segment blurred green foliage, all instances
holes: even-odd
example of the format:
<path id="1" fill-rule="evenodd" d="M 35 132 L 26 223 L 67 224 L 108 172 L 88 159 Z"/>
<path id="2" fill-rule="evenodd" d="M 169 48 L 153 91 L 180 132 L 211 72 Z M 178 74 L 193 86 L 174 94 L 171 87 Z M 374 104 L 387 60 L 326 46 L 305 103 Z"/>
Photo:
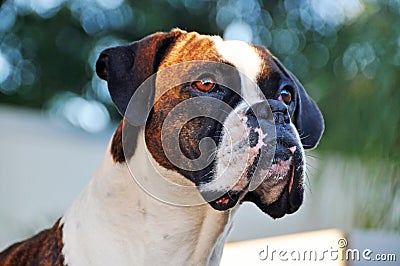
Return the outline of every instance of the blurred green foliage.
<path id="1" fill-rule="evenodd" d="M 118 119 L 103 82 L 95 76 L 93 66 L 99 52 L 106 47 L 136 40 L 156 31 L 168 31 L 175 27 L 210 34 L 220 34 L 228 38 L 236 33 L 256 43 L 265 45 L 295 73 L 321 108 L 326 121 L 326 129 L 319 151 L 343 153 L 359 157 L 379 158 L 399 164 L 400 155 L 400 1 L 391 0 L 350 0 L 346 1 L 308 0 L 263 1 L 249 0 L 196 1 L 190 0 L 147 1 L 75 0 L 19 1 L 7 0 L 0 7 L 0 102 L 42 109 L 76 125 L 75 120 L 83 111 L 78 108 L 68 108 L 68 101 L 78 103 L 95 103 L 96 108 L 105 112 L 104 119 Z"/>

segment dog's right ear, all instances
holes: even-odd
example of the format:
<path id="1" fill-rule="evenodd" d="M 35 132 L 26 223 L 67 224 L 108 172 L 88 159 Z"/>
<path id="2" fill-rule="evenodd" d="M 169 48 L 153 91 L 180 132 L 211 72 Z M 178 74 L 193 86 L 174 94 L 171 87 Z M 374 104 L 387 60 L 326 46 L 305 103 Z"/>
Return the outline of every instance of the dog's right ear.
<path id="1" fill-rule="evenodd" d="M 102 79 L 107 81 L 109 91 L 112 99 L 121 115 L 125 116 L 126 110 L 131 98 L 142 83 L 153 74 L 157 72 L 158 66 L 168 50 L 178 37 L 186 32 L 179 30 L 174 30 L 168 33 L 156 33 L 126 46 L 120 46 L 104 50 L 100 55 L 96 63 L 96 73 Z M 154 98 L 154 85 L 151 90 L 144 88 L 136 93 L 132 103 L 134 107 L 134 114 L 129 114 L 129 122 L 136 126 L 143 125 L 152 106 Z"/>

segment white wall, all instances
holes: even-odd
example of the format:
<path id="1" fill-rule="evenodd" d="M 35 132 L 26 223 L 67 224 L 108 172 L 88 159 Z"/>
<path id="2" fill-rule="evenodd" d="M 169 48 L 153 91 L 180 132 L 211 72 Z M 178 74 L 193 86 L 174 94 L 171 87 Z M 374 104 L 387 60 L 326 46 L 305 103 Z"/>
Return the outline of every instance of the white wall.
<path id="1" fill-rule="evenodd" d="M 25 237 L 55 222 L 89 180 L 103 156 L 111 131 L 101 136 L 92 136 L 55 125 L 47 116 L 33 111 L 10 108 L 0 106 L 0 240 L 0 248 L 9 243 Z"/>

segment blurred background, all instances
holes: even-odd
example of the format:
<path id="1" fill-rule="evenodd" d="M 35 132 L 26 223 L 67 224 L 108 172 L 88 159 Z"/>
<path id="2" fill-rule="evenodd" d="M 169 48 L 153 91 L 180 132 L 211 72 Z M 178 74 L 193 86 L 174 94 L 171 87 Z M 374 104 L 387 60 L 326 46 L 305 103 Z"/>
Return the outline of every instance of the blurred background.
<path id="1" fill-rule="evenodd" d="M 168 31 L 174 27 L 209 34 L 218 34 L 227 39 L 238 39 L 266 46 L 299 78 L 308 92 L 318 104 L 325 118 L 326 130 L 318 149 L 308 153 L 308 179 L 305 204 L 296 214 L 274 221 L 248 203 L 240 210 L 235 228 L 229 240 L 233 241 L 328 228 L 337 228 L 347 233 L 378 231 L 399 238 L 400 224 L 400 0 L 286 0 L 282 1 L 240 0 L 203 1 L 193 0 L 142 1 L 112 0 L 7 0 L 1 2 L 0 13 L 0 248 L 52 224 L 65 210 L 91 177 L 100 162 L 109 139 L 120 118 L 111 101 L 105 83 L 95 75 L 94 64 L 100 51 L 104 48 L 137 40 L 156 31 Z"/>

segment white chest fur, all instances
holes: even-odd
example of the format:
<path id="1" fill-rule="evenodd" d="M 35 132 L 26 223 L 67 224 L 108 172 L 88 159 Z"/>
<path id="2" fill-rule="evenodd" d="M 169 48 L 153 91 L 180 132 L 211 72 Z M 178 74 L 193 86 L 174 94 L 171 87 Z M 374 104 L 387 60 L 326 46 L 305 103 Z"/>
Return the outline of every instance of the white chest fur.
<path id="1" fill-rule="evenodd" d="M 65 263 L 70 266 L 85 265 L 210 265 L 218 264 L 231 222 L 231 211 L 220 212 L 213 209 L 207 204 L 190 207 L 176 206 L 161 202 L 144 192 L 133 179 L 126 164 L 116 164 L 107 152 L 100 168 L 95 176 L 66 213 L 62 219 L 63 227 L 63 240 L 64 246 L 62 251 L 65 258 Z M 138 160 L 146 151 L 140 135 L 137 150 L 131 160 Z M 146 171 L 147 163 L 141 163 L 134 166 L 144 168 L 137 170 Z"/>

